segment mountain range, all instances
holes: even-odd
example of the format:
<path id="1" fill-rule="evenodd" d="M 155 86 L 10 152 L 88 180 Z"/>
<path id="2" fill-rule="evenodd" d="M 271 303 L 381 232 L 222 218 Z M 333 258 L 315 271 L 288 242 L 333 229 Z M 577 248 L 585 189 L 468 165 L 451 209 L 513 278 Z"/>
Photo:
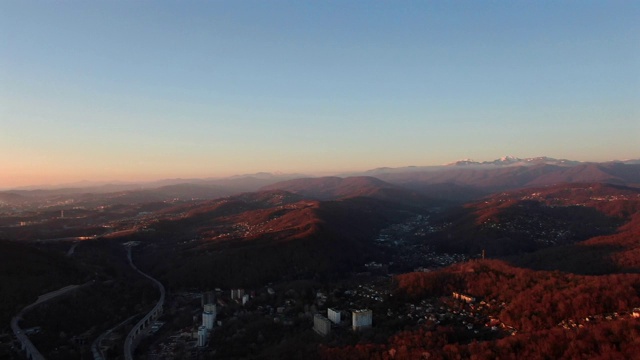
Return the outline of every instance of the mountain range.
<path id="1" fill-rule="evenodd" d="M 398 191 L 401 187 L 414 193 L 410 197 L 420 196 L 457 201 L 476 199 L 494 192 L 533 186 L 545 186 L 563 183 L 597 182 L 624 185 L 640 185 L 640 160 L 596 163 L 575 161 L 545 157 L 522 159 L 508 156 L 491 162 L 460 161 L 450 165 L 421 167 L 381 168 L 338 176 L 313 178 L 299 174 L 276 174 L 262 173 L 218 179 L 172 179 L 142 184 L 106 184 L 90 187 L 49 189 L 12 190 L 0 192 L 0 204 L 13 206 L 34 203 L 38 206 L 55 206 L 61 204 L 79 206 L 93 206 L 97 204 L 124 204 L 143 201 L 157 201 L 199 199 L 210 199 L 263 189 L 284 189 L 322 200 L 342 197 L 346 194 L 359 194 L 381 198 L 399 196 Z"/>

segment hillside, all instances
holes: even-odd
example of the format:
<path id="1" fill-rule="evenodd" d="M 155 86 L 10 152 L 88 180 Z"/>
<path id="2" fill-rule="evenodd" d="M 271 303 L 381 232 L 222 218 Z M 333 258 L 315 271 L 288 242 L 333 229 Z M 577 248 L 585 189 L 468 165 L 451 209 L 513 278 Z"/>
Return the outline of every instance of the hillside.
<path id="1" fill-rule="evenodd" d="M 620 163 L 606 163 L 602 164 L 592 163 L 577 166 L 565 168 L 559 171 L 547 173 L 527 183 L 528 186 L 546 185 L 564 183 L 577 183 L 596 182 L 618 184 L 636 184 L 640 183 L 640 167 L 637 165 L 627 165 Z"/>
<path id="2" fill-rule="evenodd" d="M 141 241 L 148 246 L 142 253 L 144 265 L 171 287 L 249 286 L 282 279 L 339 277 L 361 268 L 365 262 L 383 258 L 385 254 L 373 245 L 373 239 L 380 229 L 389 224 L 400 221 L 412 215 L 415 209 L 399 203 L 370 198 L 356 197 L 332 201 L 300 200 L 299 195 L 276 190 L 245 194 L 192 205 L 181 205 L 178 213 L 168 211 L 169 217 L 152 225 L 153 232 L 140 232 L 130 237 Z"/>
<path id="3" fill-rule="evenodd" d="M 245 192 L 280 189 L 300 194 L 308 198 L 320 200 L 329 200 L 360 196 L 365 196 L 388 200 L 400 200 L 408 204 L 415 204 L 435 199 L 449 201 L 467 201 L 477 199 L 490 193 L 526 187 L 544 186 L 565 183 L 577 183 L 594 182 L 628 185 L 640 184 L 640 165 L 635 161 L 620 162 L 586 163 L 542 157 L 526 159 L 506 157 L 490 162 L 461 161 L 451 165 L 396 168 L 381 168 L 341 177 L 327 177 L 311 178 L 298 174 L 258 174 L 237 176 L 220 179 L 170 179 L 138 184 L 112 184 L 88 186 L 82 182 L 75 187 L 40 189 L 23 189 L 0 192 L 0 209 L 5 206 L 55 207 L 72 205 L 89 207 L 105 205 L 130 204 L 142 202 L 202 199 L 213 199 Z"/>
<path id="4" fill-rule="evenodd" d="M 493 359 L 497 358 L 556 359 L 594 358 L 623 359 L 635 358 L 638 350 L 637 337 L 640 332 L 640 321 L 631 315 L 634 308 L 640 306 L 640 274 L 628 274 L 589 276 L 519 269 L 499 261 L 488 260 L 458 264 L 436 272 L 404 274 L 396 278 L 395 296 L 412 303 L 420 303 L 437 297 L 461 314 L 475 314 L 474 319 L 484 319 L 471 325 L 475 332 L 466 327 L 453 324 L 425 322 L 423 326 L 399 332 L 382 341 L 361 343 L 347 346 L 321 346 L 322 357 L 328 359 L 418 359 L 422 358 L 439 359 Z M 471 304 L 456 302 L 450 295 L 455 291 L 475 297 Z M 478 332 L 490 337 L 477 340 Z"/>
<path id="5" fill-rule="evenodd" d="M 17 205 L 25 202 L 29 199 L 26 198 L 22 195 L 11 192 L 0 192 L 0 205 Z"/>
<path id="6" fill-rule="evenodd" d="M 70 284 L 78 284 L 82 282 L 84 277 L 78 266 L 60 253 L 48 252 L 30 245 L 12 241 L 0 240 L 0 282 L 1 286 L 0 297 L 0 320 L 4 326 L 8 326 L 11 317 L 23 307 L 35 301 L 38 296 L 48 291 L 52 291 Z"/>
<path id="7" fill-rule="evenodd" d="M 90 185 L 83 182 L 63 187 L 24 189 L 20 189 L 8 191 L 0 191 L 0 210 L 5 206 L 14 206 L 19 205 L 26 208 L 34 209 L 44 207 L 91 207 L 165 201 L 200 199 L 214 199 L 239 193 L 255 191 L 264 186 L 285 180 L 301 177 L 301 174 L 279 174 L 259 173 L 261 174 L 244 175 L 218 179 L 168 179 L 145 183 L 133 183 Z"/>
<path id="8" fill-rule="evenodd" d="M 358 177 L 348 177 L 344 178 L 336 177 L 328 177 L 295 179 L 277 183 L 262 188 L 262 190 L 282 190 L 298 194 L 306 198 L 320 200 L 331 200 L 352 198 L 359 197 L 365 197 L 417 206 L 434 205 L 434 199 L 430 198 L 419 192 L 410 190 L 406 188 L 388 183 L 374 177 L 362 176 Z"/>
<path id="9" fill-rule="evenodd" d="M 565 183 L 581 183 L 596 182 L 626 185 L 640 184 L 640 165 L 611 162 L 609 163 L 582 163 L 570 166 L 544 163 L 535 163 L 531 165 L 523 166 L 490 167 L 482 166 L 477 167 L 460 166 L 444 167 L 422 171 L 413 169 L 404 171 L 378 171 L 373 176 L 390 183 L 398 185 L 413 184 L 433 185 L 438 184 L 452 184 L 488 192 L 494 192 L 525 187 L 551 185 Z"/>
<path id="10" fill-rule="evenodd" d="M 346 345 L 332 344 L 320 346 L 321 357 L 327 359 L 408 359 L 427 358 L 440 359 L 551 358 L 556 359 L 599 358 L 622 359 L 635 358 L 638 350 L 637 338 L 640 333 L 640 321 L 632 314 L 640 305 L 640 189 L 606 184 L 566 184 L 556 186 L 498 194 L 466 206 L 467 216 L 451 228 L 467 225 L 471 227 L 467 245 L 477 240 L 486 224 L 500 225 L 500 230 L 492 235 L 502 247 L 510 235 L 519 234 L 521 240 L 551 230 L 554 224 L 576 231 L 591 231 L 595 221 L 611 221 L 618 225 L 603 235 L 589 237 L 581 242 L 545 247 L 539 250 L 510 256 L 503 260 L 474 260 L 433 271 L 402 274 L 394 278 L 394 300 L 402 303 L 417 304 L 411 309 L 426 305 L 432 314 L 419 326 L 394 333 L 386 338 Z M 456 300 L 451 296 L 455 292 L 475 298 L 469 305 Z M 526 220 L 547 220 L 536 227 Z M 439 307 L 428 307 L 435 303 L 443 304 Z M 448 241 L 459 239 L 454 235 Z"/>
<path id="11" fill-rule="evenodd" d="M 428 235 L 425 239 L 441 251 L 478 254 L 484 249 L 492 257 L 530 252 L 548 247 L 572 244 L 598 236 L 613 235 L 621 231 L 619 227 L 632 220 L 633 215 L 640 210 L 640 189 L 614 185 L 594 183 L 596 184 L 567 184 L 541 188 L 532 188 L 497 194 L 444 213 L 437 220 L 442 230 Z"/>

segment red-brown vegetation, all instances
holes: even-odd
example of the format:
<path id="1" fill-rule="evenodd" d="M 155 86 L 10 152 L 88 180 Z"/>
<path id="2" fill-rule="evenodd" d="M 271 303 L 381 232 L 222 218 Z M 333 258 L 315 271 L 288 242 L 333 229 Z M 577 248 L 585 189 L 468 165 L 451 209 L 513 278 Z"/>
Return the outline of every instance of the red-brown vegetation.
<path id="1" fill-rule="evenodd" d="M 627 319 L 586 326 L 575 330 L 568 330 L 557 328 L 512 336 L 492 341 L 474 342 L 464 344 L 457 342 L 455 331 L 448 328 L 439 328 L 434 331 L 422 329 L 400 333 L 390 338 L 387 344 L 361 344 L 341 348 L 319 347 L 323 359 L 383 359 L 387 360 L 424 359 L 472 359 L 476 360 L 515 359 L 635 359 L 640 351 L 640 319 Z"/>
<path id="2" fill-rule="evenodd" d="M 640 320 L 630 317 L 631 310 L 640 305 L 640 274 L 621 274 L 602 276 L 583 276 L 558 272 L 538 271 L 516 268 L 499 260 L 465 262 L 436 272 L 406 274 L 396 277 L 397 296 L 416 300 L 427 297 L 450 295 L 451 291 L 461 291 L 486 302 L 490 313 L 503 324 L 516 330 L 514 335 L 495 340 L 470 342 L 452 327 L 424 327 L 414 330 L 401 332 L 391 337 L 383 344 L 361 344 L 343 347 L 320 347 L 321 355 L 327 359 L 521 359 L 569 359 L 580 358 L 625 359 L 634 358 L 640 348 Z M 570 328 L 560 327 L 560 322 L 572 322 L 581 325 Z"/>

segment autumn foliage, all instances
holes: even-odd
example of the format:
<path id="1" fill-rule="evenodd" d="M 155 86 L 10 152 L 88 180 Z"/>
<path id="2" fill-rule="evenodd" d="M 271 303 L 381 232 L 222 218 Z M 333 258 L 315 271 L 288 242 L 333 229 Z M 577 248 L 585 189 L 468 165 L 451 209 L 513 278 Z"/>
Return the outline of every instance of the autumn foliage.
<path id="1" fill-rule="evenodd" d="M 430 273 L 414 273 L 399 275 L 396 280 L 396 295 L 407 300 L 417 300 L 429 297 L 450 295 L 451 291 L 462 291 L 486 302 L 491 308 L 490 312 L 505 325 L 516 330 L 515 334 L 491 341 L 470 341 L 451 327 L 421 328 L 396 334 L 385 344 L 360 344 L 339 348 L 321 347 L 321 355 L 327 359 L 550 359 L 592 358 L 597 359 L 633 359 L 640 349 L 640 321 L 630 317 L 631 310 L 640 305 L 640 274 L 615 274 L 603 276 L 585 276 L 559 272 L 539 271 L 517 268 L 498 260 L 468 262 Z M 568 319 L 583 324 L 568 329 L 558 325 Z M 604 319 L 612 314 L 611 321 L 586 319 Z"/>
<path id="2" fill-rule="evenodd" d="M 511 359 L 635 359 L 640 352 L 640 319 L 615 321 L 586 327 L 570 331 L 560 328 L 515 335 L 493 341 L 477 342 L 462 344 L 455 341 L 455 333 L 450 329 L 439 329 L 435 331 L 420 330 L 400 333 L 392 337 L 387 344 L 362 344 L 341 348 L 320 347 L 322 359 L 392 359 L 396 360 L 413 359 L 471 359 L 478 360 Z"/>

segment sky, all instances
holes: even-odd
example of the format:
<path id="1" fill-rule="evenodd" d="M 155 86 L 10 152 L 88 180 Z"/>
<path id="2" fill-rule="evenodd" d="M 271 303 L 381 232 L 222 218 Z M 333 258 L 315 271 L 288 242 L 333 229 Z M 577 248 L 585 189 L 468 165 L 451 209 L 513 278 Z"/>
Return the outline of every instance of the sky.
<path id="1" fill-rule="evenodd" d="M 436 165 L 467 158 L 484 161 L 507 155 L 522 157 L 546 156 L 586 161 L 640 158 L 640 1 L 126 1 L 58 1 L 0 0 L 0 187 L 92 181 L 142 181 L 167 178 L 214 177 L 261 172 L 325 174 L 385 167 Z"/>

